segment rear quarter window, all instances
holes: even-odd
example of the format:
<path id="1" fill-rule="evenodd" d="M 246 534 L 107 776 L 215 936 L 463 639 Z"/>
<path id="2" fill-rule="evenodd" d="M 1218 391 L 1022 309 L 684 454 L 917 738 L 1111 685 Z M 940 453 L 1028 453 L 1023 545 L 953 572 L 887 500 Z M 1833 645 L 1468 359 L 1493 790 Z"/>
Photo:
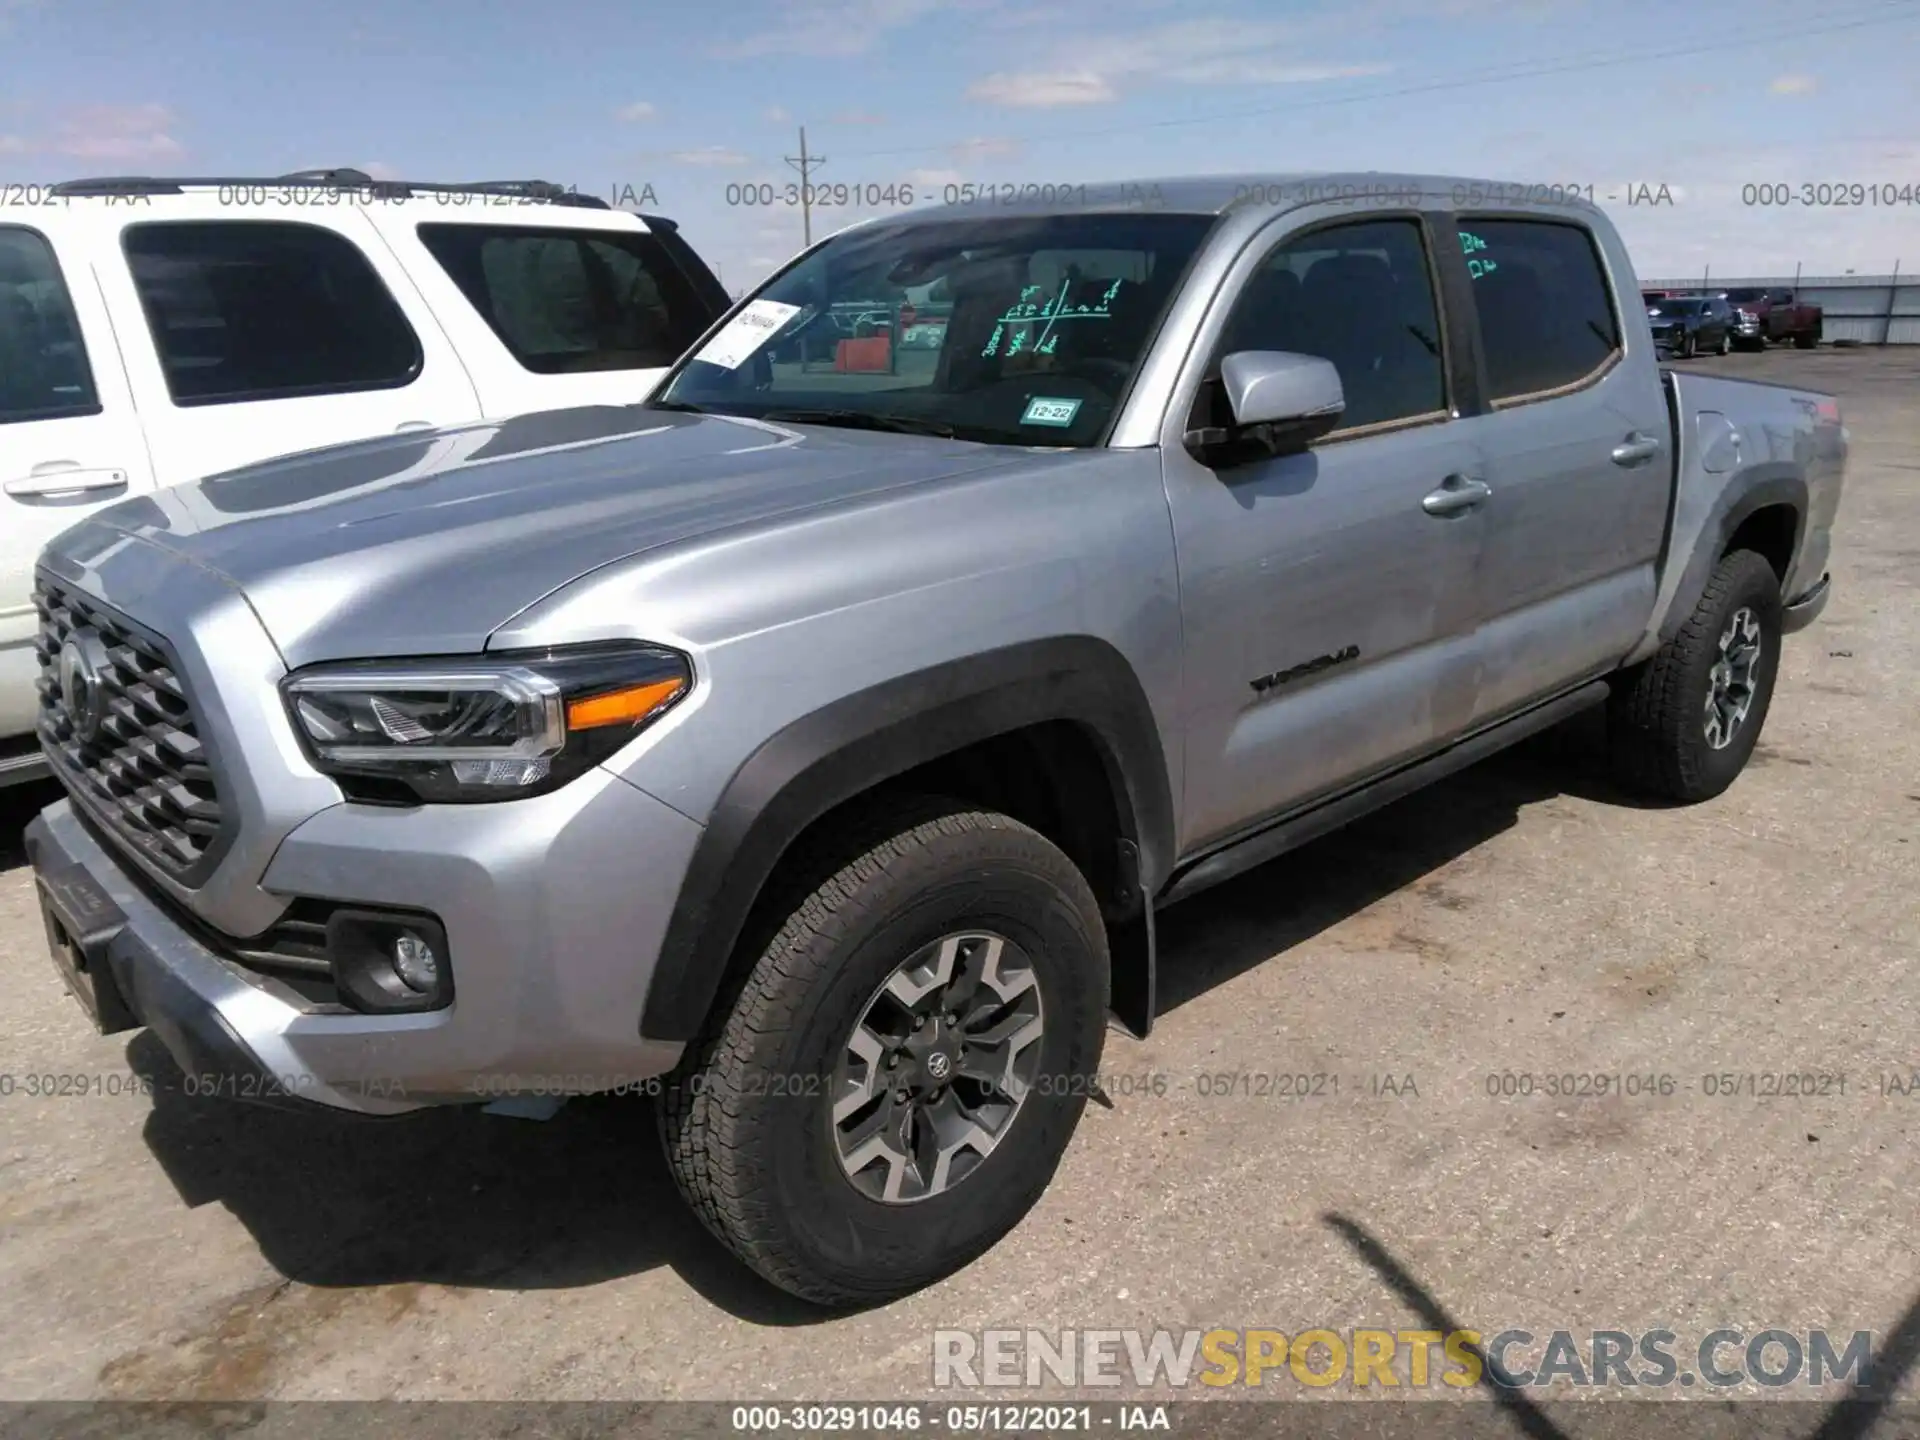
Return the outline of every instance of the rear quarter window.
<path id="1" fill-rule="evenodd" d="M 645 232 L 424 223 L 417 231 L 423 244 L 519 364 L 532 373 L 551 374 L 664 367 L 672 363 L 709 325 L 714 315 L 658 239 Z"/>
<path id="2" fill-rule="evenodd" d="M 1476 304 L 1491 399 L 1498 404 L 1574 387 L 1598 375 L 1621 351 L 1621 330 L 1602 261 L 1591 233 L 1584 226 L 1555 221 L 1461 217 L 1458 223 Z"/>

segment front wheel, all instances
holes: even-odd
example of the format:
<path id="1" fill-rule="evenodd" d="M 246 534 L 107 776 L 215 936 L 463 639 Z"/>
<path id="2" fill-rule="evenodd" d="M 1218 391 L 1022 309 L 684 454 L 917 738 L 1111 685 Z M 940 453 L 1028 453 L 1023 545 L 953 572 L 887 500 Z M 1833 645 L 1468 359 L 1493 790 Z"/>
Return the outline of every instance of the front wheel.
<path id="1" fill-rule="evenodd" d="M 1048 1184 L 1084 1108 L 1103 1046 L 1108 998 L 1108 952 L 1100 909 L 1083 874 L 1046 838 L 1008 817 L 936 800 L 876 810 L 817 842 L 798 861 L 760 930 L 773 929 L 731 1007 L 670 1081 L 658 1112 L 670 1170 L 702 1221 L 749 1266 L 782 1289 L 824 1305 L 853 1306 L 898 1298 L 962 1267 L 989 1249 L 1027 1213 Z"/>
<path id="2" fill-rule="evenodd" d="M 1628 787 L 1658 798 L 1687 803 L 1702 801 L 1722 793 L 1745 767 L 1764 725 L 1778 669 L 1782 635 L 1782 605 L 1778 581 L 1768 561 L 1753 551 L 1732 551 L 1718 562 L 1698 603 L 1680 630 L 1646 661 L 1619 678 L 1609 701 L 1609 742 L 1615 773 Z"/>
<path id="3" fill-rule="evenodd" d="M 1716 355 L 1724 357 L 1731 351 L 1731 339 L 1729 333 L 1723 332 L 1716 351 Z"/>
<path id="4" fill-rule="evenodd" d="M 1693 359 L 1697 352 L 1697 340 L 1695 335 L 1690 332 L 1683 336 L 1680 344 L 1679 359 Z"/>

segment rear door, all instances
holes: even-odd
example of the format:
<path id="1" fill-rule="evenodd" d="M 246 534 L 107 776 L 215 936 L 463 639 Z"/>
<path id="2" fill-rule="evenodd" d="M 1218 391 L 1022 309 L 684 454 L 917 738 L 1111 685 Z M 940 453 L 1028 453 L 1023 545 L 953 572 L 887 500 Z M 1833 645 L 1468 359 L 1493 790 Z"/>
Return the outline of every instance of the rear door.
<path id="1" fill-rule="evenodd" d="M 634 404 L 646 398 L 667 368 L 723 314 L 729 303 L 723 288 L 668 222 L 648 222 L 628 213 L 514 201 L 504 206 L 497 197 L 433 194 L 376 216 L 384 240 L 407 267 L 467 362 L 488 418 L 584 404 Z"/>
<path id="2" fill-rule="evenodd" d="M 159 482 L 167 486 L 287 453 L 391 433 L 458 424 L 480 418 L 479 400 L 457 354 L 395 258 L 379 243 L 368 217 L 352 205 L 296 204 L 264 193 L 254 205 L 230 200 L 216 207 L 191 194 L 159 197 L 118 229 L 116 264 L 102 266 L 102 281 L 120 329 L 133 391 L 142 413 Z"/>
<path id="3" fill-rule="evenodd" d="M 52 537 L 103 505 L 153 489 L 153 471 L 91 264 L 88 211 L 69 206 L 36 222 L 30 211 L 10 212 L 0 223 L 0 768 L 23 749 L 34 719 L 37 666 L 32 649 L 37 623 L 30 599 L 36 555 Z"/>
<path id="4" fill-rule="evenodd" d="M 1625 305 L 1638 302 L 1632 272 L 1617 239 L 1569 215 L 1463 214 L 1456 218 L 1453 263 L 1466 273 L 1462 289 L 1472 298 L 1484 410 L 1469 423 L 1491 494 L 1484 506 L 1485 540 L 1475 578 L 1477 680 L 1473 721 L 1481 725 L 1614 665 L 1640 638 L 1652 606 L 1671 492 L 1673 452 L 1666 402 L 1646 325 L 1626 323 Z"/>

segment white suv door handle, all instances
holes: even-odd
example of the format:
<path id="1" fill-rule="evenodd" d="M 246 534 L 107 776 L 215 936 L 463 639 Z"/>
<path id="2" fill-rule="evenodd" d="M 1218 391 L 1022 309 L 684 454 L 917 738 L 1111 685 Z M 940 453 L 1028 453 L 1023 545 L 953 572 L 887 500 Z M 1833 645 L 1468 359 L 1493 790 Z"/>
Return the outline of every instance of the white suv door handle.
<path id="1" fill-rule="evenodd" d="M 430 429 L 434 428 L 433 423 L 425 420 L 413 420 L 402 422 L 395 426 L 394 434 L 403 433 Z"/>
<path id="2" fill-rule="evenodd" d="M 36 473 L 24 478 L 7 481 L 1 489 L 11 497 L 37 497 L 121 488 L 128 484 L 128 473 L 119 469 L 50 469 L 46 467 L 36 467 Z"/>

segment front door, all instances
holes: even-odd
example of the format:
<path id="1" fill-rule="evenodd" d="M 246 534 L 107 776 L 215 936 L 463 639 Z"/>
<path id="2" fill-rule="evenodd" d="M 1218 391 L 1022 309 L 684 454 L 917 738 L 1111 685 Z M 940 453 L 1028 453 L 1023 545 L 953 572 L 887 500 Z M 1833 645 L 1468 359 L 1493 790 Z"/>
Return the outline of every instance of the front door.
<path id="1" fill-rule="evenodd" d="M 1181 393 L 1197 393 L 1194 411 L 1170 414 L 1163 450 L 1179 568 L 1186 655 L 1186 779 L 1181 849 L 1191 855 L 1434 746 L 1464 727 L 1472 704 L 1470 583 L 1481 530 L 1474 503 L 1478 450 L 1455 419 L 1430 238 L 1425 221 L 1409 213 L 1356 220 L 1288 219 L 1273 243 L 1253 245 L 1236 266 L 1201 333 L 1205 367 Z M 1188 424 L 1219 423 L 1218 361 L 1228 353 L 1250 350 L 1303 352 L 1330 359 L 1340 371 L 1347 405 L 1340 428 L 1302 453 L 1219 469 L 1202 466 L 1179 443 Z"/>

